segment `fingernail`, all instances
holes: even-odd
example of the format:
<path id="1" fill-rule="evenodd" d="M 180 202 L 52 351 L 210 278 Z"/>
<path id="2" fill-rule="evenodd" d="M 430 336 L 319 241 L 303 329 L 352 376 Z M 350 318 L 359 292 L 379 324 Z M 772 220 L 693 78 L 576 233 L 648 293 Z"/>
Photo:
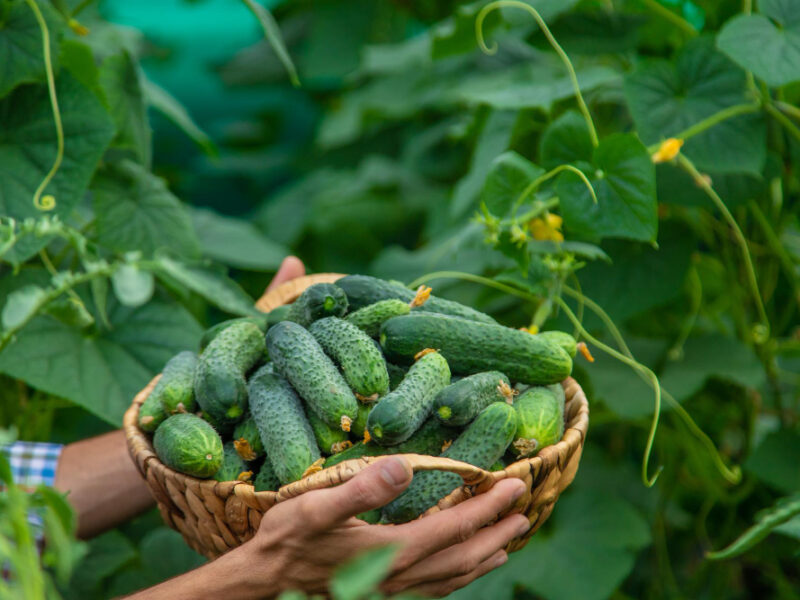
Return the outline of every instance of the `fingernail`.
<path id="1" fill-rule="evenodd" d="M 523 485 L 519 485 L 514 491 L 512 494 L 512 501 L 516 501 L 517 500 L 522 496 L 525 491 L 525 486 Z"/>
<path id="2" fill-rule="evenodd" d="M 408 473 L 404 462 L 400 459 L 394 457 L 385 459 L 382 462 L 381 475 L 386 482 L 393 486 L 397 486 L 405 482 L 408 478 Z"/>
<path id="3" fill-rule="evenodd" d="M 508 556 L 506 552 L 504 552 L 500 554 L 495 561 L 495 567 L 499 567 L 506 563 L 508 559 Z"/>
<path id="4" fill-rule="evenodd" d="M 528 518 L 524 518 L 524 522 L 522 522 L 521 521 L 517 536 L 521 536 L 526 535 L 530 528 L 530 524 L 527 519 Z"/>

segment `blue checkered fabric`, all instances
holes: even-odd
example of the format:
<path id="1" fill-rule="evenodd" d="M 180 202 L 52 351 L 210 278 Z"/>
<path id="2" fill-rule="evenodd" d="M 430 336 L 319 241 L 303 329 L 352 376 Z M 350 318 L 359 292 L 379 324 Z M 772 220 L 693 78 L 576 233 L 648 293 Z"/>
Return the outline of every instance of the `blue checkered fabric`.
<path id="1" fill-rule="evenodd" d="M 24 489 L 33 490 L 39 485 L 53 486 L 57 464 L 63 447 L 61 444 L 38 442 L 29 442 L 17 441 L 1 449 L 8 458 L 15 483 Z"/>

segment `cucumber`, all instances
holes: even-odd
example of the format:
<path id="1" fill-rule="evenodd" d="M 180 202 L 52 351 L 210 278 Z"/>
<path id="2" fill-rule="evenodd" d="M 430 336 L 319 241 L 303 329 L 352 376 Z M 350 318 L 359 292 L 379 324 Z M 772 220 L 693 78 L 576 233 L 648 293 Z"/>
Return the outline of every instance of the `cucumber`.
<path id="1" fill-rule="evenodd" d="M 357 416 L 351 425 L 351 434 L 354 439 L 363 439 L 368 416 L 375 404 L 363 403 L 359 403 L 358 412 Z"/>
<path id="2" fill-rule="evenodd" d="M 247 461 L 255 460 L 263 456 L 265 452 L 260 433 L 252 416 L 251 414 L 237 424 L 233 432 L 233 443 L 237 451 L 242 458 Z"/>
<path id="3" fill-rule="evenodd" d="M 357 515 L 355 517 L 369 524 L 375 524 L 379 523 L 381 516 L 381 509 L 373 509 Z"/>
<path id="4" fill-rule="evenodd" d="M 166 420 L 168 416 L 160 399 L 151 392 L 140 407 L 138 419 L 138 424 L 141 430 L 148 433 L 152 433 Z"/>
<path id="5" fill-rule="evenodd" d="M 284 484 L 300 479 L 307 468 L 320 458 L 320 452 L 300 399 L 287 380 L 275 373 L 271 363 L 259 369 L 251 378 L 248 385 L 248 390 L 250 397 L 250 410 L 259 432 L 269 461 L 279 481 Z"/>
<path id="6" fill-rule="evenodd" d="M 508 378 L 502 373 L 498 371 L 489 371 L 471 375 L 449 385 L 438 393 L 434 400 L 434 414 L 444 423 L 455 426 L 463 426 L 470 422 L 487 406 L 493 402 L 500 401 L 512 402 L 513 397 Z"/>
<path id="7" fill-rule="evenodd" d="M 280 486 L 280 483 L 268 458 L 265 458 L 253 482 L 256 492 L 265 491 L 277 491 Z"/>
<path id="8" fill-rule="evenodd" d="M 226 442 L 223 447 L 223 459 L 222 464 L 218 471 L 212 477 L 218 481 L 235 481 L 239 480 L 246 481 L 252 477 L 252 473 L 245 462 L 240 455 L 232 442 Z"/>
<path id="9" fill-rule="evenodd" d="M 209 344 L 199 357 L 194 383 L 195 396 L 200 408 L 210 415 L 212 419 L 224 427 L 239 421 L 247 408 L 247 386 L 245 378 L 246 373 L 264 357 L 265 351 L 264 337 L 259 327 L 249 321 L 242 321 L 233 324 L 221 331 Z"/>
<path id="10" fill-rule="evenodd" d="M 516 398 L 513 405 L 517 416 L 517 430 L 514 442 L 511 446 L 511 451 L 515 454 L 525 457 L 531 456 L 543 448 L 556 443 L 560 440 L 564 432 L 564 396 L 562 386 L 557 386 L 561 391 L 560 395 L 555 386 L 541 387 L 537 386 L 529 389 Z"/>
<path id="11" fill-rule="evenodd" d="M 233 433 L 236 424 L 231 422 L 221 422 L 217 420 L 205 411 L 201 410 L 198 414 L 201 418 L 210 424 L 220 436 L 226 437 Z"/>
<path id="12" fill-rule="evenodd" d="M 475 419 L 441 456 L 465 462 L 487 470 L 502 457 L 512 440 L 516 429 L 516 413 L 512 406 L 504 402 L 495 402 L 483 410 Z M 426 471 L 417 473 L 406 491 L 383 508 L 383 520 L 393 523 L 407 522 L 419 516 L 461 484 L 461 479 L 457 474 L 441 471 Z"/>
<path id="13" fill-rule="evenodd" d="M 196 402 L 194 392 L 194 380 L 198 363 L 198 357 L 194 352 L 184 351 L 174 356 L 165 364 L 161 377 L 150 395 L 156 397 L 161 403 L 166 414 L 174 414 L 178 412 L 194 412 L 196 408 Z"/>
<path id="14" fill-rule="evenodd" d="M 169 416 L 156 430 L 153 441 L 156 454 L 165 465 L 184 474 L 200 478 L 209 478 L 219 470 L 223 460 L 223 444 L 221 438 L 210 424 L 193 414 L 187 413 Z"/>
<path id="15" fill-rule="evenodd" d="M 441 315 L 413 313 L 406 316 L 395 317 L 385 322 L 381 330 L 381 343 L 389 360 L 408 360 L 424 348 L 437 348 L 447 360 L 453 372 L 464 374 L 472 374 L 484 371 L 499 370 L 515 381 L 540 385 L 560 382 L 571 374 L 572 360 L 562 348 L 551 342 L 535 335 L 500 325 L 481 323 Z"/>
<path id="16" fill-rule="evenodd" d="M 352 421 L 357 415 L 358 403 L 344 378 L 313 336 L 303 327 L 291 321 L 283 321 L 270 328 L 266 336 L 267 349 L 277 371 L 290 382 L 312 410 L 330 427 L 341 427 L 347 431 Z"/>
<path id="17" fill-rule="evenodd" d="M 392 317 L 406 315 L 410 312 L 410 304 L 398 299 L 386 299 L 363 307 L 347 315 L 346 320 L 365 332 L 369 336 L 375 338 L 379 336 L 381 324 Z"/>
<path id="18" fill-rule="evenodd" d="M 286 319 L 307 327 L 313 322 L 321 318 L 333 316 L 340 317 L 346 313 L 348 308 L 348 298 L 341 288 L 329 283 L 319 283 L 310 286 L 291 304 L 286 315 Z"/>
<path id="19" fill-rule="evenodd" d="M 436 394 L 450 383 L 450 370 L 444 357 L 436 351 L 432 351 L 420 357 L 409 370 L 406 376 L 397 388 L 379 400 L 370 413 L 367 422 L 367 429 L 371 438 L 381 445 L 396 445 L 408 439 L 420 426 L 430 414 Z"/>
<path id="20" fill-rule="evenodd" d="M 201 353 L 219 333 L 235 323 L 248 322 L 258 326 L 262 333 L 266 331 L 268 323 L 268 315 L 258 316 L 241 317 L 226 320 L 216 324 L 207 329 L 202 335 L 199 346 Z"/>
<path id="21" fill-rule="evenodd" d="M 354 325 L 338 317 L 326 317 L 311 324 L 309 330 L 325 352 L 339 365 L 348 384 L 361 397 L 375 397 L 384 395 L 389 390 L 389 376 L 383 355 L 372 339 Z"/>
<path id="22" fill-rule="evenodd" d="M 390 390 L 394 390 L 401 383 L 405 376 L 408 370 L 407 367 L 401 366 L 387 362 L 387 370 L 389 374 L 390 382 Z"/>
<path id="23" fill-rule="evenodd" d="M 559 346 L 566 351 L 571 358 L 575 358 L 577 351 L 577 342 L 573 336 L 568 333 L 554 330 L 550 331 L 541 332 L 535 335 L 540 338 L 545 339 Z"/>
<path id="24" fill-rule="evenodd" d="M 371 442 L 366 443 L 360 442 L 348 449 L 326 459 L 325 464 L 326 468 L 347 460 L 355 459 L 367 456 L 377 456 L 408 453 L 434 455 L 440 454 L 442 447 L 445 443 L 454 439 L 457 434 L 457 430 L 442 424 L 435 418 L 429 418 L 408 440 L 398 445 L 383 447 Z"/>
<path id="25" fill-rule="evenodd" d="M 347 295 L 351 310 L 354 311 L 383 300 L 392 299 L 398 299 L 408 303 L 415 299 L 416 293 L 401 284 L 363 275 L 348 275 L 336 281 L 336 285 L 343 289 Z M 422 305 L 415 307 L 413 311 L 445 314 L 470 320 L 487 323 L 497 323 L 492 317 L 460 303 L 435 297 L 431 295 Z"/>
<path id="26" fill-rule="evenodd" d="M 344 431 L 339 427 L 335 428 L 331 428 L 312 411 L 307 411 L 307 417 L 318 446 L 322 453 L 328 455 L 335 454 L 352 445 L 348 438 L 348 433 Z"/>

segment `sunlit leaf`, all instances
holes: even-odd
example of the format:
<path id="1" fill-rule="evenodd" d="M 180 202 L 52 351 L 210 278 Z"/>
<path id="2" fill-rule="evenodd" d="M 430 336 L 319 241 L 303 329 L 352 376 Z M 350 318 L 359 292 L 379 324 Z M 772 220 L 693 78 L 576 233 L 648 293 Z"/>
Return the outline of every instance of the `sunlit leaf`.
<path id="1" fill-rule="evenodd" d="M 365 552 L 346 563 L 338 569 L 331 581 L 331 592 L 334 600 L 366 600 L 369 596 L 388 575 L 398 550 L 397 546 L 386 546 Z"/>
<path id="2" fill-rule="evenodd" d="M 111 278 L 112 286 L 116 297 L 124 306 L 137 307 L 149 301 L 153 294 L 154 290 L 154 278 L 152 273 L 142 270 L 134 264 L 121 264 L 113 274 Z"/>
<path id="3" fill-rule="evenodd" d="M 46 295 L 46 291 L 41 287 L 34 285 L 28 285 L 16 290 L 8 295 L 2 310 L 2 325 L 4 329 L 12 329 L 22 324 L 38 311 L 45 299 Z"/>
<path id="4" fill-rule="evenodd" d="M 491 214 L 500 217 L 506 216 L 529 184 L 544 173 L 544 170 L 534 164 L 516 152 L 511 151 L 498 156 L 491 164 L 481 196 L 481 200 Z"/>

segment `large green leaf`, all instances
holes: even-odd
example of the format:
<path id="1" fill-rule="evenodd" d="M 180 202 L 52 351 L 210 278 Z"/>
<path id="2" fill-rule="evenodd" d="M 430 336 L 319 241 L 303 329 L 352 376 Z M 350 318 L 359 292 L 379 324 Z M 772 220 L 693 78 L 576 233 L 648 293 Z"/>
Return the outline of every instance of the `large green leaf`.
<path id="1" fill-rule="evenodd" d="M 0 354 L 0 371 L 24 381 L 33 387 L 71 401 L 112 424 L 119 426 L 123 415 L 133 398 L 173 355 L 183 350 L 196 348 L 202 329 L 189 313 L 179 306 L 155 300 L 137 309 L 130 309 L 117 305 L 109 312 L 113 330 L 101 332 L 86 332 L 71 328 L 49 317 L 37 317 L 19 333 L 17 339 Z"/>
<path id="2" fill-rule="evenodd" d="M 193 209 L 191 213 L 192 221 L 204 255 L 230 266 L 245 269 L 260 271 L 275 271 L 289 250 L 284 246 L 277 244 L 265 236 L 250 222 L 218 214 L 206 209 Z"/>
<path id="3" fill-rule="evenodd" d="M 571 234 L 594 240 L 610 237 L 622 238 L 642 241 L 655 241 L 658 228 L 654 165 L 647 151 L 634 134 L 615 134 L 604 139 L 594 151 L 591 168 L 587 173 L 599 202 L 595 204 L 584 182 L 574 173 L 566 172 L 558 178 L 557 189 L 565 224 Z"/>
<path id="4" fill-rule="evenodd" d="M 569 110 L 550 123 L 543 133 L 540 140 L 540 158 L 542 163 L 546 168 L 550 169 L 564 163 L 573 163 L 578 161 L 591 162 L 593 148 L 586 122 L 583 117 L 577 111 Z"/>
<path id="5" fill-rule="evenodd" d="M 17 88 L 11 95 L 0 101 L 0 213 L 18 219 L 41 214 L 32 201 L 34 192 L 50 168 L 56 156 L 57 143 L 55 126 L 46 86 L 29 85 Z M 44 192 L 54 195 L 57 203 L 54 212 L 62 216 L 68 215 L 83 195 L 100 159 L 114 134 L 114 124 L 95 95 L 67 73 L 62 72 L 58 77 L 57 90 L 64 132 L 64 160 L 58 172 Z"/>
<path id="6" fill-rule="evenodd" d="M 717 36 L 717 46 L 743 68 L 748 70 L 772 87 L 778 87 L 800 80 L 800 4 L 795 0 L 760 0 L 759 7 L 762 14 L 738 15 L 725 24 Z"/>
<path id="7" fill-rule="evenodd" d="M 530 183 L 543 174 L 544 170 L 517 153 L 510 151 L 499 156 L 492 162 L 481 196 L 481 201 L 486 207 L 490 214 L 500 217 L 506 216 L 520 196 Z"/>
<path id="8" fill-rule="evenodd" d="M 705 37 L 686 44 L 674 64 L 664 60 L 645 61 L 625 82 L 625 92 L 629 107 L 642 140 L 648 145 L 673 136 L 723 109 L 749 101 L 746 95 L 745 74 L 712 46 L 714 41 Z M 687 140 L 682 151 L 694 161 L 698 168 L 717 173 L 741 172 L 760 173 L 766 159 L 766 135 L 765 122 L 760 115 L 748 114 L 728 119 Z"/>
<path id="9" fill-rule="evenodd" d="M 800 454 L 800 433 L 789 429 L 782 429 L 767 435 L 744 464 L 745 468 L 759 479 L 783 492 L 790 493 L 800 490 L 800 469 L 798 469 L 797 458 Z"/>
<path id="10" fill-rule="evenodd" d="M 146 167 L 150 166 L 151 150 L 151 134 L 138 65 L 126 51 L 113 55 L 104 60 L 100 68 L 99 79 L 112 116 L 116 124 L 117 132 L 112 146 L 131 151 L 138 162 Z"/>
<path id="11" fill-rule="evenodd" d="M 337 600 L 363 600 L 374 594 L 378 586 L 389 574 L 399 547 L 390 545 L 369 550 L 351 559 L 346 563 L 338 568 L 330 584 L 332 596 Z"/>
<path id="12" fill-rule="evenodd" d="M 163 248 L 169 249 L 183 256 L 196 256 L 198 252 L 198 243 L 187 211 L 177 198 L 166 188 L 165 182 L 147 171 L 140 165 L 129 160 L 109 165 L 99 172 L 92 184 L 94 206 L 98 239 L 101 244 L 119 252 L 141 252 L 148 256 Z"/>
<path id="13" fill-rule="evenodd" d="M 32 82 L 43 81 L 45 77 L 42 34 L 35 16 L 24 0 L 13 0 L 10 4 L 5 20 L 0 23 L 0 97 L 4 96 L 19 84 Z M 58 64 L 58 42 L 64 26 L 64 22 L 48 3 L 38 3 L 50 33 L 50 53 L 56 69 Z"/>

